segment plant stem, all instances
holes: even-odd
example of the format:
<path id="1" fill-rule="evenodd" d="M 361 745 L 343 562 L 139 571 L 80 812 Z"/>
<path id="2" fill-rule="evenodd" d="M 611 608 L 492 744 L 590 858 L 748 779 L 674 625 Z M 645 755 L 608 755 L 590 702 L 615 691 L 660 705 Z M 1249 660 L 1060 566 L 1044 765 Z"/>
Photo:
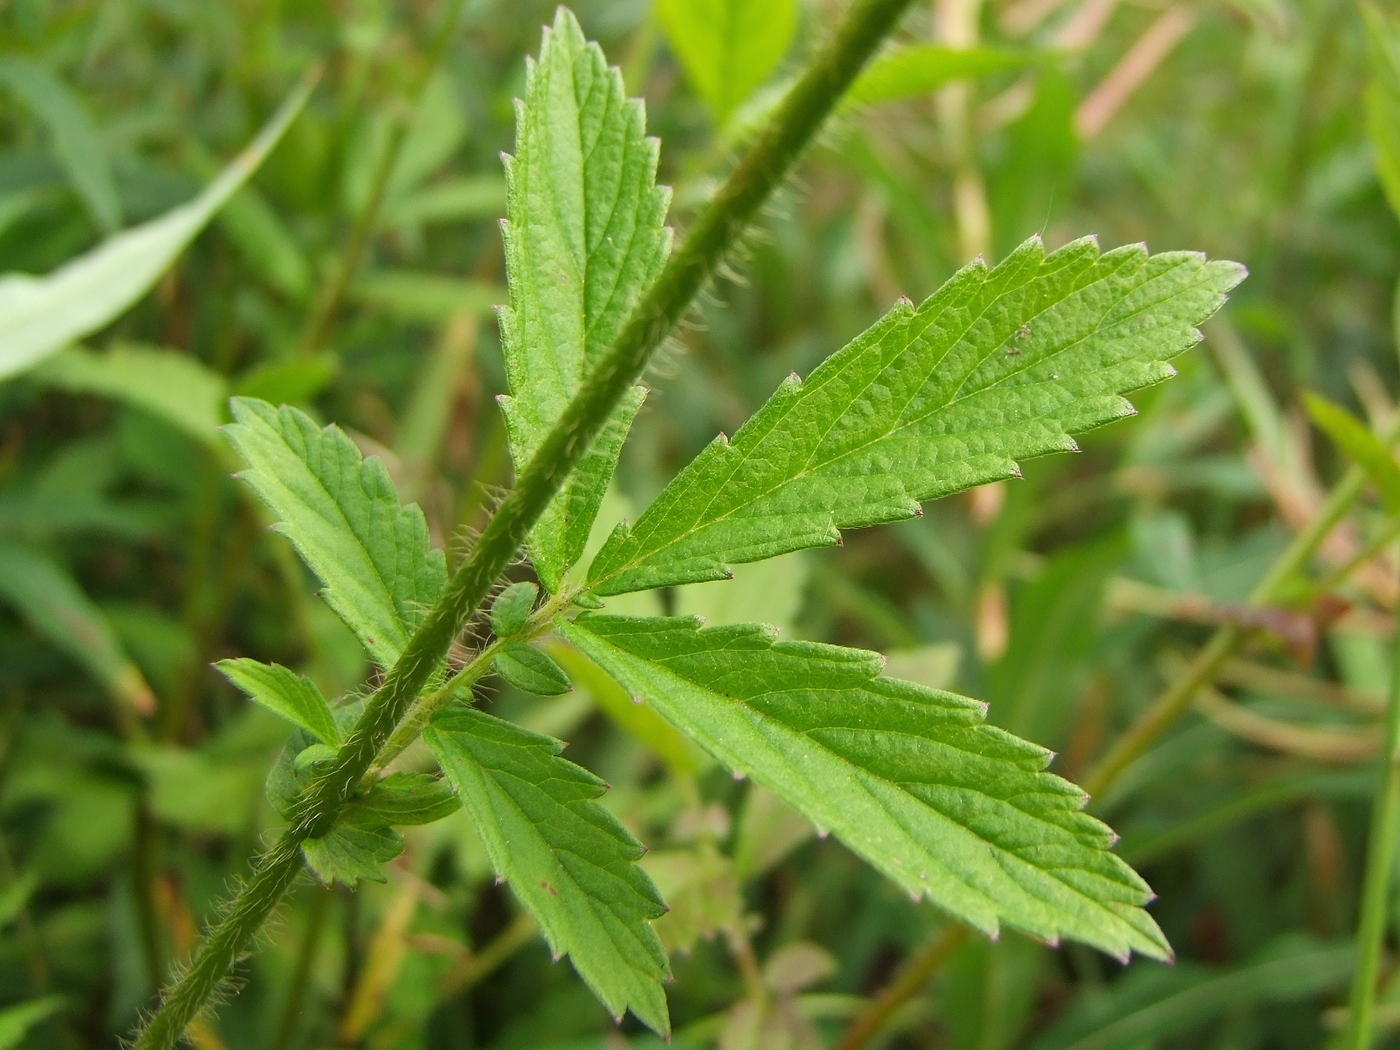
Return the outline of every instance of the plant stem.
<path id="1" fill-rule="evenodd" d="M 1180 676 L 1176 677 L 1088 774 L 1082 786 L 1092 796 L 1101 796 L 1152 743 L 1189 708 L 1198 688 L 1212 680 L 1216 673 L 1253 632 L 1233 623 L 1217 629 Z M 1286 584 L 1303 568 L 1337 523 L 1345 516 L 1365 488 L 1367 477 L 1361 467 L 1353 466 L 1346 471 L 1315 516 L 1293 540 L 1250 595 L 1249 604 L 1258 607 L 1278 600 Z M 1383 439 L 1389 448 L 1400 434 L 1398 426 Z"/>
<path id="2" fill-rule="evenodd" d="M 1357 939 L 1357 964 L 1350 996 L 1349 1019 L 1344 1046 L 1347 1050 L 1368 1050 L 1372 1042 L 1372 1024 L 1382 944 L 1387 922 L 1391 870 L 1400 813 L 1400 630 L 1396 631 L 1394 663 L 1385 726 L 1385 739 L 1379 774 L 1380 785 L 1373 809 Z"/>
<path id="3" fill-rule="evenodd" d="M 656 350 L 775 189 L 784 180 L 824 120 L 911 0 L 858 0 L 819 52 L 665 267 L 616 340 L 586 379 L 483 531 L 477 543 L 411 639 L 324 774 L 314 780 L 298 800 L 292 821 L 275 844 L 256 860 L 252 877 L 208 934 L 189 967 L 137 1039 L 136 1050 L 169 1050 L 209 999 L 303 867 L 301 842 L 326 834 L 406 712 L 443 659 L 457 635 L 510 564 L 534 524 Z"/>
<path id="4" fill-rule="evenodd" d="M 317 301 L 301 341 L 299 353 L 310 356 L 320 350 L 331 330 L 373 234 L 404 143 L 423 94 L 442 60 L 463 8 L 464 0 L 448 0 L 447 8 L 428 50 L 425 61 L 408 94 L 410 101 L 406 111 L 392 119 L 389 135 L 372 175 L 369 196 L 357 220 L 330 281 Z"/>
<path id="5" fill-rule="evenodd" d="M 897 1009 L 921 990 L 936 971 L 968 935 L 968 928 L 960 923 L 954 923 L 944 928 L 932 939 L 905 965 L 896 979 L 879 993 L 852 1022 L 833 1050 L 861 1050 L 876 1036 Z"/>

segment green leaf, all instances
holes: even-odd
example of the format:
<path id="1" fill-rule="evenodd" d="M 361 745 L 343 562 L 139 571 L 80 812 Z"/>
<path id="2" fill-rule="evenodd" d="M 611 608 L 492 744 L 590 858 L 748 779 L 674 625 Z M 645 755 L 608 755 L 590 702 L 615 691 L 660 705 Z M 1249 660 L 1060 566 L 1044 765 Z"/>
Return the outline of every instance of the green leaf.
<path id="1" fill-rule="evenodd" d="M 588 615 L 557 625 L 564 636 L 736 772 L 769 788 L 918 898 L 927 897 L 970 925 L 994 935 L 1003 923 L 1051 942 L 1070 936 L 1126 959 L 1131 950 L 1156 958 L 1170 958 L 1170 947 L 1142 906 L 1152 897 L 1148 886 L 1109 849 L 1115 838 L 1108 827 L 1080 810 L 1086 798 L 1077 787 L 1045 771 L 1051 753 L 984 723 L 985 705 L 964 697 L 878 676 L 883 662 L 876 653 L 805 642 L 777 642 L 771 628 L 749 624 L 700 630 L 698 619 L 649 619 Z"/>
<path id="2" fill-rule="evenodd" d="M 399 658 L 408 638 L 445 587 L 446 570 L 443 552 L 432 549 L 425 519 L 417 505 L 401 506 L 387 471 L 377 458 L 364 459 L 352 441 L 337 426 L 320 427 L 301 411 L 239 397 L 231 401 L 236 422 L 224 430 L 248 467 L 240 474 L 280 519 L 274 528 L 287 537 L 324 585 L 322 595 L 382 668 L 388 668 Z"/>
<path id="3" fill-rule="evenodd" d="M 1134 412 L 1122 394 L 1174 375 L 1167 361 L 1200 339 L 1195 326 L 1216 310 L 1244 274 L 1243 267 L 1184 252 L 1149 255 L 1142 244 L 1101 254 L 1092 239 L 1080 240 L 1048 255 L 1034 237 L 992 270 L 975 261 L 919 307 L 905 301 L 815 370 L 805 383 L 794 374 L 730 441 L 721 435 L 678 475 L 633 525 L 619 524 L 589 569 L 590 588 L 599 595 L 727 577 L 727 562 L 746 562 L 840 541 L 839 529 L 908 518 L 920 513 L 918 502 L 1019 473 L 1015 458 L 1078 448 L 1068 432 L 1086 430 Z"/>
<path id="4" fill-rule="evenodd" d="M 8 1006 L 0 1010 L 0 1050 L 11 1050 L 20 1046 L 31 1029 L 63 1007 L 65 998 L 56 994 Z"/>
<path id="5" fill-rule="evenodd" d="M 498 638 L 509 638 L 520 632 L 528 621 L 538 595 L 538 587 L 532 583 L 526 581 L 513 584 L 504 589 L 491 605 L 490 618 L 492 629 Z"/>
<path id="6" fill-rule="evenodd" d="M 15 273 L 0 277 L 0 378 L 25 370 L 53 352 L 106 326 L 144 295 L 181 252 L 265 158 L 305 102 L 310 90 L 309 82 L 296 89 L 250 145 L 197 198 L 145 224 L 126 230 L 40 279 Z"/>
<path id="7" fill-rule="evenodd" d="M 321 838 L 304 840 L 302 852 L 310 869 L 323 884 L 329 886 L 336 881 L 353 889 L 361 879 L 378 882 L 387 881 L 381 865 L 398 856 L 404 848 L 403 838 L 374 814 L 353 805 L 347 807 L 333 828 Z"/>
<path id="8" fill-rule="evenodd" d="M 11 55 L 0 59 L 0 80 L 47 130 L 52 140 L 54 150 L 73 187 L 103 234 L 112 234 L 122 223 L 122 208 L 109 165 L 90 118 L 80 100 L 66 84 L 45 67 L 24 58 Z"/>
<path id="9" fill-rule="evenodd" d="M 1367 4 L 1362 7 L 1366 31 L 1370 78 L 1366 93 L 1366 105 L 1370 137 L 1374 150 L 1374 161 L 1384 192 L 1393 212 L 1400 218 L 1400 22 L 1373 5 Z"/>
<path id="10" fill-rule="evenodd" d="M 321 392 L 337 374 L 339 360 L 331 354 L 315 356 L 259 365 L 238 377 L 233 390 L 234 395 L 262 400 L 275 404 L 298 404 L 307 402 Z"/>
<path id="11" fill-rule="evenodd" d="M 562 743 L 463 706 L 439 713 L 423 735 L 475 823 L 497 874 L 507 881 L 538 923 L 556 956 L 567 954 L 586 983 L 618 1019 L 628 1009 L 659 1034 L 669 1033 L 669 1017 L 661 982 L 670 976 L 666 956 L 649 922 L 666 911 L 649 879 L 636 863 L 645 850 L 618 821 L 595 801 L 608 786 L 587 771 L 561 758 Z"/>
<path id="12" fill-rule="evenodd" d="M 449 784 L 431 775 L 416 773 L 393 773 L 378 780 L 367 796 L 353 804 L 367 814 L 380 819 L 387 825 L 421 825 L 435 822 L 452 814 L 460 805 Z"/>
<path id="13" fill-rule="evenodd" d="M 572 687 L 568 677 L 555 661 L 542 651 L 529 645 L 509 645 L 502 648 L 495 657 L 495 670 L 499 675 L 516 688 L 537 696 L 555 696 L 569 691 Z"/>
<path id="14" fill-rule="evenodd" d="M 310 680 L 279 664 L 264 664 L 249 658 L 221 660 L 214 665 L 239 689 L 260 705 L 306 731 L 324 744 L 338 746 L 342 738 L 329 704 Z"/>
<path id="15" fill-rule="evenodd" d="M 349 290 L 349 297 L 359 305 L 380 309 L 394 317 L 407 321 L 441 323 L 460 313 L 487 314 L 505 297 L 504 290 L 492 283 L 434 273 L 399 270 L 379 270 L 366 273 L 356 280 Z"/>
<path id="16" fill-rule="evenodd" d="M 797 0 L 658 0 L 656 12 L 667 38 L 689 77 L 720 125 L 765 80 L 787 53 L 796 28 Z"/>
<path id="17" fill-rule="evenodd" d="M 1400 513 L 1400 469 L 1391 453 L 1380 439 L 1358 419 L 1343 408 L 1311 392 L 1304 394 L 1304 402 L 1310 417 L 1336 447 L 1361 467 L 1376 486 L 1387 511 L 1392 514 Z"/>
<path id="18" fill-rule="evenodd" d="M 956 80 L 976 78 L 999 72 L 1023 68 L 1035 61 L 1034 54 L 990 47 L 957 49 L 934 45 L 916 45 L 890 51 L 872 62 L 857 79 L 846 96 L 846 104 L 854 106 L 884 103 L 925 94 Z"/>
<path id="19" fill-rule="evenodd" d="M 130 660 L 105 617 L 69 573 L 45 553 L 19 543 L 0 543 L 0 598 L 18 610 L 38 634 L 70 656 L 109 691 L 119 704 L 143 715 L 154 712 L 155 697 L 136 665 Z"/>
<path id="20" fill-rule="evenodd" d="M 599 47 L 587 43 L 574 17 L 561 6 L 552 30 L 546 30 L 538 62 L 528 66 L 524 104 L 518 110 L 516 156 L 507 159 L 508 219 L 503 228 L 511 304 L 499 314 L 510 395 L 502 398 L 515 468 L 522 470 L 579 386 L 588 369 L 612 343 L 639 297 L 655 278 L 669 250 L 669 232 L 663 225 L 669 193 L 654 184 L 659 145 L 646 137 L 643 104 L 625 97 L 619 72 L 609 68 Z M 595 443 L 532 530 L 529 547 L 541 583 L 557 594 L 564 574 L 580 558 L 621 447 L 645 392 L 635 386 L 617 407 Z"/>
<path id="21" fill-rule="evenodd" d="M 154 413 L 203 444 L 219 444 L 218 428 L 223 421 L 223 409 L 228 393 L 226 380 L 196 358 L 174 350 L 122 344 L 102 354 L 77 346 L 65 348 L 39 365 L 31 374 L 37 382 L 78 394 L 91 394 L 124 402 Z"/>
<path id="22" fill-rule="evenodd" d="M 311 265 L 295 237 L 265 198 L 252 187 L 246 185 L 229 199 L 220 217 L 220 225 L 243 257 L 247 265 L 272 286 L 294 301 L 304 300 L 311 286 L 312 278 Z"/>
<path id="23" fill-rule="evenodd" d="M 385 204 L 385 225 L 390 227 L 417 224 L 448 223 L 495 218 L 506 209 L 506 188 L 504 180 L 497 175 L 478 175 L 455 178 L 433 183 Z"/>

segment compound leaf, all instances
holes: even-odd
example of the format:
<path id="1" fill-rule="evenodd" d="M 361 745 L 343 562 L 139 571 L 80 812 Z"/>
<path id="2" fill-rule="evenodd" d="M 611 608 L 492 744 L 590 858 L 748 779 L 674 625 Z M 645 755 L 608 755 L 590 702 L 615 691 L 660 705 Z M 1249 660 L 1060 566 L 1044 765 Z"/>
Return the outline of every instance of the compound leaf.
<path id="1" fill-rule="evenodd" d="M 510 395 L 502 398 L 515 466 L 523 469 L 591 366 L 613 341 L 636 301 L 658 273 L 669 249 L 669 232 L 663 227 L 669 193 L 654 183 L 659 145 L 646 136 L 642 102 L 626 98 L 619 72 L 608 68 L 600 48 L 587 42 L 573 16 L 561 7 L 552 30 L 546 30 L 538 62 L 528 66 L 525 99 L 518 110 L 516 155 L 507 159 L 508 219 L 503 228 L 511 304 L 499 314 Z M 622 444 L 644 394 L 638 386 L 625 397 L 581 463 L 538 522 L 528 544 L 541 583 L 557 593 L 564 573 L 581 555 Z"/>
<path id="2" fill-rule="evenodd" d="M 377 458 L 364 459 L 352 441 L 335 425 L 321 428 L 308 415 L 289 407 L 277 408 L 255 399 L 233 398 L 234 422 L 225 431 L 248 467 L 240 474 L 280 519 L 274 528 L 288 538 L 324 585 L 322 595 L 383 668 L 393 666 L 411 634 L 446 585 L 444 554 L 431 548 L 426 522 L 417 505 L 401 506 L 387 470 Z"/>
<path id="3" fill-rule="evenodd" d="M 281 665 L 261 663 L 249 658 L 220 660 L 215 666 L 238 688 L 257 703 L 311 734 L 324 744 L 336 746 L 341 742 L 341 734 L 329 705 L 315 685 L 308 679 Z"/>
<path id="4" fill-rule="evenodd" d="M 1141 244 L 1102 254 L 1090 238 L 1048 254 L 1034 237 L 990 271 L 980 260 L 963 269 L 920 307 L 905 301 L 803 380 L 792 375 L 731 440 L 719 437 L 674 479 L 634 525 L 619 524 L 589 569 L 590 588 L 599 595 L 727 577 L 726 563 L 759 560 L 801 548 L 838 543 L 840 527 L 864 526 L 915 516 L 922 501 L 1018 473 L 1016 458 L 1077 448 L 1068 432 L 1086 430 L 1134 412 L 1122 394 L 1173 375 L 1168 360 L 1200 339 L 1195 326 L 1215 311 L 1244 273 L 1242 266 L 1180 251 L 1151 256 Z"/>
<path id="5" fill-rule="evenodd" d="M 688 75 L 720 124 L 761 85 L 786 54 L 796 29 L 797 0 L 767 0 L 757 3 L 747 0 L 658 0 L 657 15 L 668 40 Z"/>
<path id="6" fill-rule="evenodd" d="M 1124 958 L 1132 951 L 1159 958 L 1170 957 L 1170 947 L 1142 906 L 1152 897 L 1148 886 L 1113 852 L 1111 829 L 1081 810 L 1086 798 L 1077 787 L 1045 771 L 1051 753 L 984 723 L 985 704 L 952 694 L 880 676 L 882 661 L 876 653 L 805 642 L 777 642 L 773 629 L 753 624 L 700 629 L 698 618 L 632 618 L 587 614 L 557 628 L 637 697 L 646 700 L 725 764 L 775 792 L 915 896 L 927 898 L 989 935 L 1003 923 L 1049 941 L 1069 936 Z"/>
<path id="7" fill-rule="evenodd" d="M 611 814 L 595 801 L 607 786 L 589 772 L 560 757 L 561 742 L 462 706 L 439 713 L 423 735 L 475 823 L 494 867 L 531 912 L 556 955 L 568 954 L 580 975 L 613 1014 L 619 1017 L 627 1010 L 663 1036 L 670 1028 L 662 982 L 670 975 L 665 953 L 649 922 L 666 911 L 647 875 L 635 864 L 645 850 Z"/>

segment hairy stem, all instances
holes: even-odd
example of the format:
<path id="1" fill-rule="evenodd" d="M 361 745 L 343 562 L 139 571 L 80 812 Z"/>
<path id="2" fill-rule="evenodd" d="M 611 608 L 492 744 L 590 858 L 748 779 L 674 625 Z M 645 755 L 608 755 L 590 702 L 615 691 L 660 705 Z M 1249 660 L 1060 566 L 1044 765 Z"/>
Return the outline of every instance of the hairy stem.
<path id="1" fill-rule="evenodd" d="M 253 876 L 200 946 L 189 969 L 169 993 L 136 1044 L 137 1050 L 169 1050 L 208 1000 L 302 868 L 301 842 L 327 833 L 407 711 L 447 653 L 455 637 L 509 566 L 534 524 L 647 363 L 773 191 L 783 181 L 830 112 L 911 0 L 858 0 L 819 52 L 664 268 L 616 340 L 584 382 L 486 526 L 471 553 L 454 574 L 441 599 L 432 608 L 326 770 L 299 798 L 292 821 L 274 846 L 256 860 Z"/>
<path id="2" fill-rule="evenodd" d="M 1357 961 L 1349 1003 L 1349 1017 L 1344 1046 L 1347 1050 L 1369 1050 L 1373 1039 L 1372 1025 L 1382 945 L 1388 918 L 1388 904 L 1392 863 L 1400 814 L 1400 633 L 1398 629 L 1395 644 L 1395 656 L 1385 726 L 1385 743 L 1382 751 L 1378 791 L 1373 808 L 1357 938 Z"/>

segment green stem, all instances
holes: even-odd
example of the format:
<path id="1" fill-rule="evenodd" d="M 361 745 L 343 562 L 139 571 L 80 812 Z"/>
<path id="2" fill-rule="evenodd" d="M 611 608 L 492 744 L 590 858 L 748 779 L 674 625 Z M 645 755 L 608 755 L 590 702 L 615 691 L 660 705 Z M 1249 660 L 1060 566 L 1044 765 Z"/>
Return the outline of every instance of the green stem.
<path id="1" fill-rule="evenodd" d="M 833 1050 L 861 1050 L 878 1034 L 898 1008 L 922 989 L 937 970 L 968 935 L 968 928 L 959 922 L 944 928 L 912 957 L 896 979 L 879 993 L 852 1022 Z"/>
<path id="2" fill-rule="evenodd" d="M 1236 653 L 1253 632 L 1233 623 L 1218 629 L 1181 674 L 1171 682 L 1083 780 L 1083 787 L 1091 796 L 1100 797 L 1134 761 L 1140 757 L 1160 735 L 1188 709 L 1200 687 L 1211 681 L 1224 663 Z M 1262 607 L 1278 600 L 1288 582 L 1302 570 L 1324 540 L 1359 498 L 1367 483 L 1367 474 L 1358 466 L 1350 467 L 1307 526 L 1296 536 L 1250 595 L 1249 604 Z M 1394 444 L 1400 433 L 1400 423 L 1383 438 L 1388 447 Z"/>
<path id="3" fill-rule="evenodd" d="M 819 52 L 663 270 L 618 337 L 580 387 L 482 533 L 478 541 L 370 701 L 327 770 L 299 798 L 291 822 L 275 844 L 256 861 L 253 876 L 205 938 L 191 964 L 136 1041 L 136 1050 L 170 1050 L 192 1018 L 202 1009 L 302 868 L 301 842 L 327 833 L 407 711 L 443 660 L 455 638 L 509 566 L 531 528 L 661 344 L 766 201 L 786 177 L 822 123 L 911 0 L 856 0 L 843 22 Z"/>
<path id="4" fill-rule="evenodd" d="M 1350 998 L 1349 1019 L 1344 1047 L 1348 1050 L 1368 1050 L 1372 1042 L 1372 1025 L 1382 945 L 1387 921 L 1391 870 L 1400 813 L 1400 630 L 1396 631 L 1394 664 L 1385 727 L 1385 745 L 1381 757 L 1380 786 L 1373 809 L 1357 940 L 1357 962 Z"/>
<path id="5" fill-rule="evenodd" d="M 318 299 L 300 344 L 300 354 L 311 355 L 320 350 L 331 330 L 376 227 L 389 186 L 415 113 L 429 82 L 444 56 L 465 0 L 448 0 L 448 5 L 427 54 L 425 62 L 408 95 L 411 100 L 405 112 L 397 114 L 391 125 L 388 139 L 371 177 L 370 194 L 324 292 Z"/>

